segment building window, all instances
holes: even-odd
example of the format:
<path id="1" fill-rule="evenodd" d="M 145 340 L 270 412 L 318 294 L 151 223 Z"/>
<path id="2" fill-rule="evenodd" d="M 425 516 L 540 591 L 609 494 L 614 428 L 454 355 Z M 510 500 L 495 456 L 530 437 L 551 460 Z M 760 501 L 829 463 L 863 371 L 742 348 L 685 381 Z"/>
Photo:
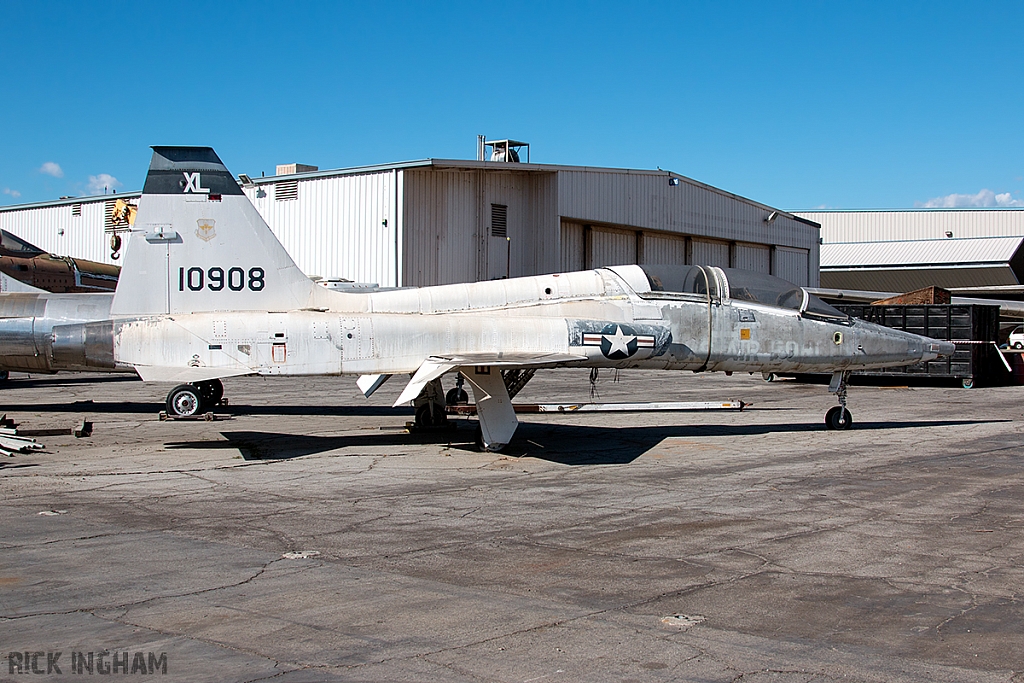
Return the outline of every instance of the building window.
<path id="1" fill-rule="evenodd" d="M 507 237 L 507 205 L 491 204 L 491 237 Z"/>
<path id="2" fill-rule="evenodd" d="M 298 180 L 292 180 L 290 181 L 286 181 L 278 182 L 275 187 L 275 200 L 277 201 L 296 200 L 298 196 Z"/>

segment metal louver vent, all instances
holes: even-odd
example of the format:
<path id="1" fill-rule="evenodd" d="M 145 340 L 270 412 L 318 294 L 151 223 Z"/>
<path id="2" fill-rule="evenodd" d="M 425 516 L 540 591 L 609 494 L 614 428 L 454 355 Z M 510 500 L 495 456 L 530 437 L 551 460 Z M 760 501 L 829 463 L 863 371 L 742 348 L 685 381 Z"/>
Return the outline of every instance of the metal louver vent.
<path id="1" fill-rule="evenodd" d="M 286 181 L 278 182 L 275 187 L 275 201 L 296 200 L 298 196 L 298 180 Z"/>
<path id="2" fill-rule="evenodd" d="M 71 208 L 71 215 L 75 217 L 81 216 L 82 212 L 82 205 L 79 203 L 74 203 Z"/>
<path id="3" fill-rule="evenodd" d="M 496 237 L 507 237 L 507 205 L 491 204 L 491 236 Z"/>
<path id="4" fill-rule="evenodd" d="M 104 204 L 104 229 L 109 230 L 114 228 L 113 215 L 116 201 L 106 201 Z"/>

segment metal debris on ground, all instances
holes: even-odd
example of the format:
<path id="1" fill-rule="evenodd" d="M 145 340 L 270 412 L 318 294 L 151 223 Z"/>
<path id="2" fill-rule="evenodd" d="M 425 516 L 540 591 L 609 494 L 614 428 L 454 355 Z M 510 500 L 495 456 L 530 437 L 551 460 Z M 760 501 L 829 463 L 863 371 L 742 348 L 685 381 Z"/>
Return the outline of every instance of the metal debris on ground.
<path id="1" fill-rule="evenodd" d="M 17 435 L 17 430 L 12 426 L 5 426 L 14 424 L 4 415 L 0 420 L 0 424 L 6 425 L 0 428 L 0 455 L 12 457 L 17 453 L 27 453 L 33 450 L 44 450 L 44 445 L 35 441 L 35 439 Z"/>
<path id="2" fill-rule="evenodd" d="M 83 438 L 92 436 L 93 427 L 93 423 L 84 419 L 83 421 L 71 429 L 71 434 L 77 438 Z"/>
<path id="3" fill-rule="evenodd" d="M 305 550 L 307 551 L 295 551 L 284 553 L 282 556 L 283 559 L 307 559 L 321 555 L 319 551 Z"/>
<path id="4" fill-rule="evenodd" d="M 158 417 L 160 421 L 214 421 L 230 419 L 230 416 L 220 415 L 210 412 L 188 416 L 169 415 L 166 411 L 160 411 Z"/>
<path id="5" fill-rule="evenodd" d="M 677 614 L 664 617 L 661 619 L 662 623 L 667 625 L 681 628 L 685 630 L 695 625 L 701 624 L 706 621 L 706 617 L 699 615 L 693 615 Z"/>

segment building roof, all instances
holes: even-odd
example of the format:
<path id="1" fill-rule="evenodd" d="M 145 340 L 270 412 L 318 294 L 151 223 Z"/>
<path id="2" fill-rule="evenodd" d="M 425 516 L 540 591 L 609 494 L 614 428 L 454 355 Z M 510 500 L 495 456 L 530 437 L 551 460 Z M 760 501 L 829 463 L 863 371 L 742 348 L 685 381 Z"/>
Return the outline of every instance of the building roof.
<path id="1" fill-rule="evenodd" d="M 823 244 L 820 251 L 820 269 L 888 267 L 912 267 L 929 268 L 956 265 L 1007 264 L 1020 248 L 1024 236 L 999 237 L 957 238 L 876 242 L 855 242 Z"/>
<path id="2" fill-rule="evenodd" d="M 273 184 L 286 180 L 300 180 L 375 173 L 397 170 L 423 168 L 501 171 L 523 173 L 552 173 L 563 171 L 652 176 L 662 176 L 676 179 L 680 182 L 744 203 L 762 208 L 814 227 L 818 227 L 818 222 L 790 213 L 667 170 L 638 169 L 529 163 L 518 163 L 469 160 L 437 159 L 429 158 L 401 162 L 314 171 L 285 175 L 250 177 L 255 185 Z M 120 198 L 136 198 L 142 194 L 139 190 L 106 195 L 79 197 L 16 205 L 0 206 L 0 212 L 110 200 Z"/>

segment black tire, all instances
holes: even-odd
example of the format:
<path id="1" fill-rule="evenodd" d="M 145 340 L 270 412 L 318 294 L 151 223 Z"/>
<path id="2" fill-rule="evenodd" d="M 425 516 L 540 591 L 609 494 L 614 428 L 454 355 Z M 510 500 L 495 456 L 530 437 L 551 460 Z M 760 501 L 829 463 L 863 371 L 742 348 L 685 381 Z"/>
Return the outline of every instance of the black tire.
<path id="1" fill-rule="evenodd" d="M 184 384 L 176 387 L 168 394 L 166 401 L 166 411 L 168 415 L 178 417 L 190 417 L 199 414 L 203 411 L 203 399 L 201 390 L 194 384 Z"/>
<path id="2" fill-rule="evenodd" d="M 445 396 L 446 405 L 463 405 L 468 404 L 469 400 L 468 393 L 463 389 L 456 387 L 448 391 Z"/>
<path id="3" fill-rule="evenodd" d="M 1018 350 L 1023 349 L 1024 349 L 1024 343 L 1020 342 L 1016 342 L 1013 344 L 1013 348 Z"/>
<path id="4" fill-rule="evenodd" d="M 766 382 L 773 382 L 777 379 L 777 375 L 774 373 L 767 373 L 763 375 L 763 380 Z"/>
<path id="5" fill-rule="evenodd" d="M 5 382 L 9 381 L 9 371 L 3 370 L 4 371 L 0 371 L 0 382 Z"/>
<path id="6" fill-rule="evenodd" d="M 202 410 L 211 410 L 220 403 L 224 393 L 224 388 L 222 382 L 218 379 L 205 381 L 196 383 L 196 385 L 200 391 L 203 402 Z"/>
<path id="7" fill-rule="evenodd" d="M 418 427 L 439 427 L 447 424 L 447 415 L 443 408 L 434 405 L 433 414 L 431 414 L 431 408 L 430 404 L 425 404 L 416 410 L 415 417 L 415 422 Z"/>
<path id="8" fill-rule="evenodd" d="M 853 423 L 852 414 L 841 406 L 835 406 L 826 412 L 825 419 L 826 428 L 830 430 L 841 430 L 850 429 Z"/>
<path id="9" fill-rule="evenodd" d="M 974 379 L 971 377 L 967 377 L 962 379 L 961 384 L 964 389 L 970 389 L 974 387 Z"/>

